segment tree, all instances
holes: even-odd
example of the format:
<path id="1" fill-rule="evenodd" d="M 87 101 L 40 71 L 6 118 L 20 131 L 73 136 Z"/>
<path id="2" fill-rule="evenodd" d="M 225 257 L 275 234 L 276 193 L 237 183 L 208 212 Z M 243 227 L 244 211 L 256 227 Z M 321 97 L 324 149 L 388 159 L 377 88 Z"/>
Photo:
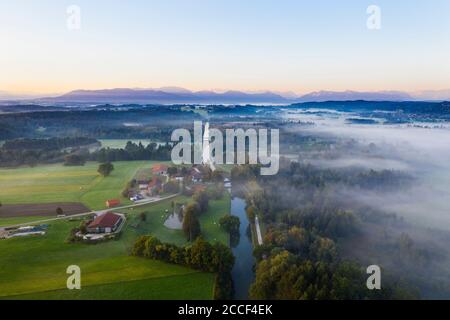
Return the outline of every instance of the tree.
<path id="1" fill-rule="evenodd" d="M 169 176 L 175 176 L 173 175 L 177 174 L 178 170 L 177 167 L 173 166 L 171 168 L 170 166 L 167 170 L 167 174 L 168 172 Z"/>
<path id="2" fill-rule="evenodd" d="M 141 221 L 144 222 L 146 221 L 146 212 L 141 212 L 139 216 Z"/>
<path id="3" fill-rule="evenodd" d="M 98 169 L 98 173 L 105 177 L 109 176 L 110 174 L 114 169 L 113 163 L 107 162 L 99 165 Z"/>
<path id="4" fill-rule="evenodd" d="M 226 215 L 219 220 L 219 225 L 226 231 L 231 234 L 234 234 L 239 233 L 240 221 L 239 217 L 230 215 Z"/>
<path id="5" fill-rule="evenodd" d="M 209 188 L 208 187 L 207 193 L 209 198 L 212 199 L 218 200 L 222 198 L 225 190 L 223 183 L 216 183 L 213 187 Z"/>
<path id="6" fill-rule="evenodd" d="M 235 258 L 230 248 L 227 246 L 219 242 L 215 242 L 212 246 L 212 252 L 211 263 L 214 267 L 214 272 L 225 273 L 231 272 L 235 261 Z"/>
<path id="7" fill-rule="evenodd" d="M 203 213 L 207 211 L 209 206 L 209 199 L 208 195 L 206 191 L 196 191 L 193 196 L 193 200 L 198 203 L 200 211 L 200 213 Z"/>
<path id="8" fill-rule="evenodd" d="M 198 210 L 198 206 L 195 204 L 190 204 L 185 208 L 184 213 L 183 226 L 182 224 L 183 231 L 188 241 L 194 241 L 201 233 L 200 226 L 199 222 L 197 218 Z"/>
<path id="9" fill-rule="evenodd" d="M 85 221 L 82 221 L 80 224 L 79 230 L 81 234 L 86 234 L 87 232 L 87 226 Z"/>
<path id="10" fill-rule="evenodd" d="M 63 215 L 64 213 L 63 209 L 60 207 L 59 206 L 56 210 L 56 214 L 59 215 Z"/>
<path id="11" fill-rule="evenodd" d="M 222 171 L 216 170 L 211 173 L 211 180 L 215 182 L 223 182 L 224 179 Z"/>

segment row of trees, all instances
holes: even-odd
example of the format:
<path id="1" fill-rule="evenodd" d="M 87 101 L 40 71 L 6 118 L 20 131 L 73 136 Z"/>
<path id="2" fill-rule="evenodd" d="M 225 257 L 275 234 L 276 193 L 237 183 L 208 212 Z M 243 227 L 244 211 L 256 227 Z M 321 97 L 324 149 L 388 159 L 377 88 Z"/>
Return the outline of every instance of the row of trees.
<path id="1" fill-rule="evenodd" d="M 103 148 L 90 154 L 89 159 L 100 162 L 128 161 L 137 160 L 155 160 L 162 161 L 171 159 L 171 151 L 172 147 L 169 143 L 159 145 L 155 143 L 151 143 L 145 146 L 140 142 L 138 144 L 128 141 L 124 149 L 119 149 Z"/>
<path id="2" fill-rule="evenodd" d="M 152 143 L 145 147 L 141 143 L 137 144 L 128 142 L 125 148 L 119 149 L 103 148 L 97 151 L 90 153 L 86 146 L 99 143 L 96 139 L 86 138 L 52 138 L 50 139 L 23 139 L 7 141 L 0 149 L 0 166 L 7 166 L 12 167 L 24 165 L 34 166 L 39 164 L 43 164 L 63 162 L 67 166 L 80 166 L 84 165 L 86 161 L 97 161 L 103 163 L 118 161 L 147 160 L 170 160 L 170 156 L 172 147 L 169 144 L 159 145 Z"/>
<path id="3" fill-rule="evenodd" d="M 27 139 L 29 138 L 20 139 L 8 140 L 3 144 L 2 148 L 6 150 L 58 150 L 67 148 L 85 146 L 95 144 L 101 144 L 98 140 L 92 138 L 84 137 L 52 137 L 54 138 L 42 139 Z"/>
<path id="4" fill-rule="evenodd" d="M 135 242 L 132 249 L 132 255 L 138 256 L 186 266 L 207 272 L 230 272 L 234 263 L 234 257 L 229 247 L 219 242 L 211 244 L 199 237 L 190 245 L 182 247 L 167 243 L 163 243 L 157 238 L 153 236 L 141 236 Z"/>
<path id="5" fill-rule="evenodd" d="M 190 246 L 179 247 L 175 245 L 167 243 L 163 243 L 154 236 L 141 236 L 136 241 L 132 249 L 132 255 L 176 264 L 207 272 L 212 272 L 217 273 L 214 294 L 214 299 L 231 299 L 233 295 L 233 289 L 232 280 L 230 272 L 234 264 L 234 257 L 229 247 L 219 242 L 211 244 L 199 237 Z"/>

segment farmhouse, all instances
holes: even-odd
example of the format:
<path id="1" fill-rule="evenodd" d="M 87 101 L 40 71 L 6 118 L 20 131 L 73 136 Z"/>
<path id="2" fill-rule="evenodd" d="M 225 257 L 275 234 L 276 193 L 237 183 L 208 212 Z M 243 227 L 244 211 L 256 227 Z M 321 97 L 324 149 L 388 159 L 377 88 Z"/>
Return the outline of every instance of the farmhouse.
<path id="1" fill-rule="evenodd" d="M 122 223 L 123 219 L 121 215 L 110 212 L 97 216 L 87 227 L 87 231 L 90 233 L 111 233 L 116 231 Z"/>
<path id="2" fill-rule="evenodd" d="M 167 175 L 168 167 L 167 165 L 161 164 L 155 164 L 157 165 L 153 165 L 152 170 L 152 174 L 155 175 Z"/>
<path id="3" fill-rule="evenodd" d="M 116 199 L 111 199 L 106 201 L 106 206 L 109 208 L 115 207 L 119 205 L 120 205 L 120 200 Z"/>

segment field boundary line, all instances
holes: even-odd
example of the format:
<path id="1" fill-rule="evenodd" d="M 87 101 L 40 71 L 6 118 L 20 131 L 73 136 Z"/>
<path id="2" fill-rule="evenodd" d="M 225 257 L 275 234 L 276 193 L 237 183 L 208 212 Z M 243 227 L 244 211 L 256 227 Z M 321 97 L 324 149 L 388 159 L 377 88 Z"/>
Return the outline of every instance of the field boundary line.
<path id="1" fill-rule="evenodd" d="M 181 193 L 174 194 L 154 200 L 147 201 L 136 204 L 133 204 L 125 206 L 106 209 L 95 211 L 91 211 L 83 213 L 62 217 L 51 218 L 42 220 L 32 221 L 26 223 L 22 223 L 13 225 L 4 226 L 0 226 L 0 229 L 9 228 L 13 228 L 32 225 L 38 224 L 55 221 L 64 220 L 85 216 L 93 214 L 100 214 L 116 210 L 120 210 L 139 207 L 144 206 L 150 204 L 162 202 L 162 201 L 173 198 L 177 196 L 181 195 Z"/>

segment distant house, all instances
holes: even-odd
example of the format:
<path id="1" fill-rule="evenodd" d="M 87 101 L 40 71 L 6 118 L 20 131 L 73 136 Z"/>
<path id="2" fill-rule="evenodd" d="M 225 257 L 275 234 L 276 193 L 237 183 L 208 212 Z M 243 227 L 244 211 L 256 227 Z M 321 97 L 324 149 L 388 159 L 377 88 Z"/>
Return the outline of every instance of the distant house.
<path id="1" fill-rule="evenodd" d="M 120 205 L 120 200 L 116 199 L 111 199 L 106 201 L 106 206 L 109 208 L 115 207 L 119 205 Z"/>
<path id="2" fill-rule="evenodd" d="M 162 184 L 161 180 L 157 177 L 155 175 L 149 183 L 147 189 L 149 194 L 153 196 L 154 195 L 158 195 L 162 188 Z"/>
<path id="3" fill-rule="evenodd" d="M 172 178 L 179 182 L 182 182 L 184 180 L 184 176 L 180 173 L 177 174 Z"/>
<path id="4" fill-rule="evenodd" d="M 148 188 L 148 184 L 149 182 L 145 184 L 139 184 L 139 190 L 146 190 Z"/>
<path id="5" fill-rule="evenodd" d="M 97 216 L 87 227 L 87 231 L 90 233 L 111 233 L 116 231 L 119 227 L 123 220 L 123 218 L 121 215 L 110 212 Z"/>
<path id="6" fill-rule="evenodd" d="M 192 182 L 196 183 L 204 181 L 203 180 L 203 173 L 196 167 L 192 167 L 190 174 L 191 176 Z"/>
<path id="7" fill-rule="evenodd" d="M 152 167 L 152 174 L 155 175 L 167 175 L 168 167 L 167 165 L 161 164 L 157 164 Z"/>

